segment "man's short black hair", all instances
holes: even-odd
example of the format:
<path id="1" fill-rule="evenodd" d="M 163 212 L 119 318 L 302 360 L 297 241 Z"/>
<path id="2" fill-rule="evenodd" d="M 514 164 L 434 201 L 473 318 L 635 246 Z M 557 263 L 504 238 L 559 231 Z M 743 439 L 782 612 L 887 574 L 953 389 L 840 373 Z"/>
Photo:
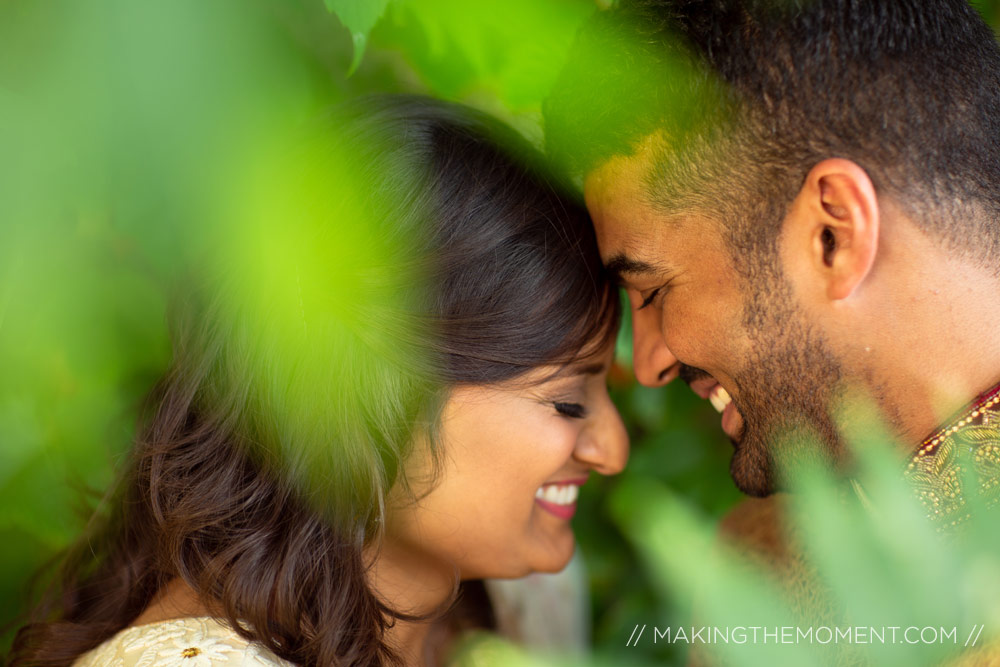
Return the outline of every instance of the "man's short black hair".
<path id="1" fill-rule="evenodd" d="M 580 33 L 570 59 L 544 107 L 547 149 L 556 162 L 582 176 L 614 155 L 628 155 L 639 139 L 659 130 L 670 147 L 658 156 L 648 183 L 651 200 L 665 209 L 701 208 L 716 212 L 736 245 L 746 249 L 774 242 L 784 212 L 812 166 L 830 156 L 850 159 L 866 170 L 880 195 L 891 194 L 913 221 L 950 247 L 995 265 L 1000 253 L 1000 49 L 990 28 L 965 0 L 623 0 L 617 8 L 598 13 Z"/>

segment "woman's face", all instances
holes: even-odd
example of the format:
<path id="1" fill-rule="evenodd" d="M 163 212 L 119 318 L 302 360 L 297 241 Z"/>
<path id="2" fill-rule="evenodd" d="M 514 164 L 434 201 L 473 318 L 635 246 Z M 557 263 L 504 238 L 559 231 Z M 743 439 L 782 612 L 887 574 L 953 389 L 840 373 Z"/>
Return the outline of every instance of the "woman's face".
<path id="1" fill-rule="evenodd" d="M 577 494 L 592 473 L 613 474 L 620 472 L 627 461 L 629 445 L 624 425 L 607 392 L 606 377 L 613 350 L 609 344 L 603 354 L 567 367 L 560 374 L 545 380 L 557 368 L 549 366 L 538 368 L 508 384 L 499 386 L 464 386 L 453 389 L 442 411 L 440 436 L 441 468 L 438 478 L 422 488 L 431 468 L 426 447 L 419 447 L 406 468 L 419 500 L 402 501 L 389 512 L 386 545 L 394 552 L 460 569 L 462 578 L 517 577 L 534 571 L 551 572 L 563 569 L 573 554 L 575 540 L 569 523 L 575 511 Z"/>

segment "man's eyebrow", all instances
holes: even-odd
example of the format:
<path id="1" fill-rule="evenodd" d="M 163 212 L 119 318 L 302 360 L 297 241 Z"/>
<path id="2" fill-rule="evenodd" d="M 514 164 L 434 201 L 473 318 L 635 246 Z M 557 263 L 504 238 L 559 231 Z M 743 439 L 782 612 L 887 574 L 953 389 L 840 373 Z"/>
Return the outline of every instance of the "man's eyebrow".
<path id="1" fill-rule="evenodd" d="M 616 284 L 621 285 L 624 281 L 623 277 L 626 273 L 631 276 L 639 276 L 649 274 L 659 273 L 660 269 L 652 264 L 629 257 L 623 253 L 618 253 L 610 258 L 606 264 L 606 269 L 612 281 Z"/>

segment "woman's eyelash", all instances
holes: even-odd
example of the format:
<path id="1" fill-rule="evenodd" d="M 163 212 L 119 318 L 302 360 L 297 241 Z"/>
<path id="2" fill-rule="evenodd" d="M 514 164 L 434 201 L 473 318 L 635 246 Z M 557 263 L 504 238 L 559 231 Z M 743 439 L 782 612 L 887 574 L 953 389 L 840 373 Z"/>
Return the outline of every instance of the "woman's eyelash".
<path id="1" fill-rule="evenodd" d="M 585 416 L 586 410 L 584 406 L 578 403 L 554 402 L 553 405 L 557 412 L 565 416 L 573 418 L 581 418 Z"/>

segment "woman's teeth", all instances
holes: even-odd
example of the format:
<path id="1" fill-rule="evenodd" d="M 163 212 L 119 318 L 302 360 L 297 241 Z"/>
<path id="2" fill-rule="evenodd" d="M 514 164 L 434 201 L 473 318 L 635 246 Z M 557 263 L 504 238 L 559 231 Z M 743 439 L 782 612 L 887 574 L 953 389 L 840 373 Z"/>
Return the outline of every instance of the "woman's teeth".
<path id="1" fill-rule="evenodd" d="M 571 505 L 577 501 L 579 490 L 579 486 L 571 484 L 569 485 L 546 485 L 539 488 L 536 492 L 535 497 L 544 501 L 559 505 Z"/>
<path id="2" fill-rule="evenodd" d="M 720 385 L 717 385 L 709 395 L 709 400 L 713 407 L 721 414 L 731 402 L 731 398 L 727 391 Z"/>

